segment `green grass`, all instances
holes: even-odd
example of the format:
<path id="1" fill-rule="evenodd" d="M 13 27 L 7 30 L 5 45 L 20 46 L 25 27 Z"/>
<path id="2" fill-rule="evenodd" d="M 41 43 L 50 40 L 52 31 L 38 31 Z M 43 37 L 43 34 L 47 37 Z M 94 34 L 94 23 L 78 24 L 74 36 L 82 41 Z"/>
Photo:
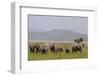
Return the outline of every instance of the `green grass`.
<path id="1" fill-rule="evenodd" d="M 73 52 L 67 53 L 64 52 L 60 53 L 54 53 L 50 52 L 50 49 L 49 52 L 47 54 L 43 54 L 39 53 L 41 54 L 37 54 L 30 52 L 28 52 L 28 60 L 31 60 L 29 61 L 34 60 L 49 60 L 62 59 L 77 59 L 84 58 L 88 58 L 88 52 L 87 48 L 83 48 L 82 53 L 78 52 L 79 53 L 71 53 Z"/>

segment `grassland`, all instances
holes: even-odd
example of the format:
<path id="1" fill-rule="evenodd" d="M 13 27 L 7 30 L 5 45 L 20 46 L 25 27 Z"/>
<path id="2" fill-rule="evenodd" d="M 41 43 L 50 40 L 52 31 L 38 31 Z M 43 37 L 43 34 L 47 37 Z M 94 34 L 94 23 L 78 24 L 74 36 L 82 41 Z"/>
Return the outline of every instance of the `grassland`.
<path id="1" fill-rule="evenodd" d="M 89 48 L 85 47 L 82 49 L 82 53 L 78 52 L 76 53 L 72 53 L 70 49 L 70 53 L 66 53 L 65 51 L 60 53 L 54 53 L 49 50 L 47 54 L 43 54 L 39 53 L 38 54 L 34 53 L 28 51 L 28 59 L 29 61 L 36 60 L 50 60 L 63 59 L 78 59 L 82 58 L 80 59 L 84 58 L 88 58 L 88 49 Z M 71 48 L 72 44 L 68 43 L 61 46 L 65 47 L 66 45 L 67 48 Z"/>

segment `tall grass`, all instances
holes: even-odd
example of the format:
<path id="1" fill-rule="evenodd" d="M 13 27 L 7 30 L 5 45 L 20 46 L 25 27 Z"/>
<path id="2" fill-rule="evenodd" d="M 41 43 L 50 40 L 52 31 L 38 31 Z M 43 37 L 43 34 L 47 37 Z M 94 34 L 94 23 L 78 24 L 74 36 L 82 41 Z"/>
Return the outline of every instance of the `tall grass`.
<path id="1" fill-rule="evenodd" d="M 47 54 L 43 54 L 39 53 L 38 54 L 30 52 L 28 52 L 28 59 L 29 61 L 34 60 L 49 60 L 62 59 L 75 59 L 84 58 L 88 58 L 88 51 L 86 47 L 84 49 L 83 47 L 82 53 L 79 52 L 75 53 L 69 52 L 71 53 L 66 53 L 65 51 L 60 53 L 54 53 L 50 52 L 50 49 Z"/>

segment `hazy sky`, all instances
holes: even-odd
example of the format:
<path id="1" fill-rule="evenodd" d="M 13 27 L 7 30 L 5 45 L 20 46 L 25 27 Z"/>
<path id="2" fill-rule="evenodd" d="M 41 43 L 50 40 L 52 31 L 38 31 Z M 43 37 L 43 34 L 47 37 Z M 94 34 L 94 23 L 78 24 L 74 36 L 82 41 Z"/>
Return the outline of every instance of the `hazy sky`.
<path id="1" fill-rule="evenodd" d="M 29 15 L 28 17 L 29 21 L 28 19 L 29 23 L 28 21 L 29 26 L 28 24 L 28 30 L 31 31 L 41 32 L 44 31 L 49 31 L 55 29 L 61 29 L 74 31 L 82 34 L 87 34 L 88 32 L 88 18 L 86 17 L 81 17 L 75 16 L 77 17 L 69 16 L 44 16 L 40 15 L 42 16 L 36 15 Z"/>

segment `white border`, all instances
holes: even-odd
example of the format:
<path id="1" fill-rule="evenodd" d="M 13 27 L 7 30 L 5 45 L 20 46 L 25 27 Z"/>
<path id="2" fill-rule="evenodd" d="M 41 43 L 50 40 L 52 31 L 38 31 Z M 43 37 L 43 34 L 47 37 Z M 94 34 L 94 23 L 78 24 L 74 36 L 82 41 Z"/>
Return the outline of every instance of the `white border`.
<path id="1" fill-rule="evenodd" d="M 94 46 L 95 40 L 95 11 L 96 11 L 95 9 L 85 8 L 70 7 L 66 8 L 54 8 L 50 7 L 52 8 L 46 7 L 34 7 L 33 4 L 19 3 L 12 3 L 12 72 L 14 73 L 31 72 L 44 72 L 51 71 L 64 70 L 72 68 L 87 68 L 91 67 L 95 65 L 95 53 L 94 49 L 95 50 Z M 67 16 L 87 16 L 89 19 L 88 24 L 89 22 L 88 27 L 88 33 L 89 39 L 88 37 L 89 42 L 88 40 L 89 48 L 89 56 L 88 54 L 89 58 L 87 59 L 77 59 L 73 60 L 75 59 L 67 60 L 59 60 L 51 61 L 53 60 L 41 61 L 36 61 L 28 62 L 27 59 L 28 57 L 27 52 L 27 23 L 28 25 L 27 20 L 27 14 L 31 14 L 48 15 L 56 15 L 60 16 L 58 15 Z M 69 66 L 66 66 L 67 65 Z"/>

